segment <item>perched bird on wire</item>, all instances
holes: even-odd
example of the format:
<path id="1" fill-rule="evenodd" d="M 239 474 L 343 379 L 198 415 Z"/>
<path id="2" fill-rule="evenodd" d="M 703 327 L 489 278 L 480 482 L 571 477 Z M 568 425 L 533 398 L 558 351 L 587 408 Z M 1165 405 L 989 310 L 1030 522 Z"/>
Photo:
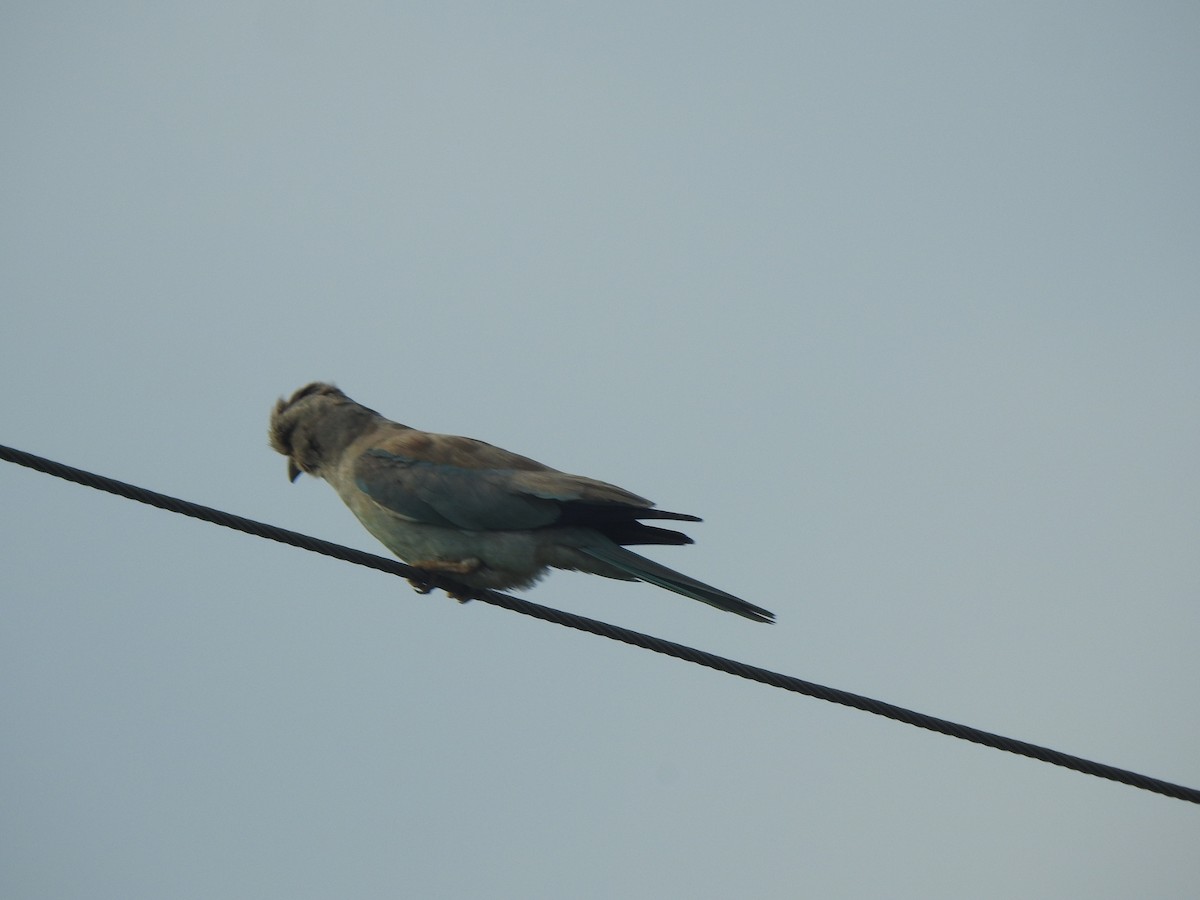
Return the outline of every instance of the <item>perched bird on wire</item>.
<path id="1" fill-rule="evenodd" d="M 773 613 L 626 549 L 626 545 L 684 545 L 693 541 L 678 531 L 645 524 L 642 520 L 699 521 L 698 517 L 655 509 L 650 501 L 608 483 L 555 470 L 533 460 L 474 439 L 424 432 L 399 424 L 354 401 L 332 385 L 318 382 L 305 386 L 275 406 L 270 419 L 270 446 L 288 458 L 288 475 L 293 482 L 301 472 L 326 479 L 369 532 L 409 565 L 428 573 L 442 575 L 469 587 L 499 589 L 531 586 L 549 567 L 587 572 L 614 579 L 643 581 L 757 621 L 773 622 Z M 414 580 L 417 589 L 430 589 Z"/>

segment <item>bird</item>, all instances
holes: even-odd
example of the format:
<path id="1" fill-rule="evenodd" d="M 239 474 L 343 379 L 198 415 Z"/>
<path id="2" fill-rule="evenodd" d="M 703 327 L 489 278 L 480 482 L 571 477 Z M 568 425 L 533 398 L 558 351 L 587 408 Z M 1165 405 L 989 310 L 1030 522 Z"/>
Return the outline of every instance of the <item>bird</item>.
<path id="1" fill-rule="evenodd" d="M 609 483 L 557 470 L 527 457 L 472 438 L 426 432 L 395 422 L 353 400 L 331 383 L 314 382 L 277 401 L 269 418 L 270 447 L 287 457 L 288 479 L 294 483 L 302 472 L 325 480 L 373 536 L 403 561 L 423 573 L 446 578 L 472 589 L 527 588 L 553 568 L 580 571 L 620 580 L 645 582 L 758 622 L 773 623 L 775 614 L 627 549 L 628 545 L 686 545 L 694 542 L 686 534 L 641 521 L 699 522 L 696 516 L 657 509 L 651 501 Z M 413 578 L 414 587 L 427 593 L 429 583 Z M 460 600 L 470 596 L 449 591 Z"/>

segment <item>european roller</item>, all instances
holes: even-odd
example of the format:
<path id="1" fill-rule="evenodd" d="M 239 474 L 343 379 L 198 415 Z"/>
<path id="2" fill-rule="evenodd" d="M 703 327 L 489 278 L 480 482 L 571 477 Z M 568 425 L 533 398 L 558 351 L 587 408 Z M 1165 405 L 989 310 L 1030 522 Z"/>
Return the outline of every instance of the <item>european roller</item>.
<path id="1" fill-rule="evenodd" d="M 393 421 L 356 402 L 330 384 L 312 383 L 277 403 L 270 418 L 270 446 L 288 458 L 288 476 L 294 482 L 301 472 L 325 479 L 368 531 L 401 559 L 424 572 L 440 574 L 469 587 L 499 589 L 530 587 L 551 568 L 581 571 L 615 579 L 646 582 L 756 621 L 773 622 L 774 614 L 627 549 L 629 545 L 686 545 L 693 540 L 679 531 L 647 524 L 643 520 L 701 521 L 695 516 L 656 509 L 651 501 L 608 483 L 556 470 L 534 460 L 475 439 L 424 432 Z"/>

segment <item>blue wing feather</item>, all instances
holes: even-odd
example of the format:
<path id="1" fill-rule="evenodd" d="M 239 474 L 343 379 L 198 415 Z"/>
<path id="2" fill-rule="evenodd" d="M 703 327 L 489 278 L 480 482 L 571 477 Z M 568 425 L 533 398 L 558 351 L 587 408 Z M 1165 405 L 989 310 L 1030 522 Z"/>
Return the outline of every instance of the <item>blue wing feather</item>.
<path id="1" fill-rule="evenodd" d="M 355 466 L 355 484 L 378 504 L 410 520 L 426 524 L 474 530 L 518 530 L 538 528 L 554 523 L 559 518 L 559 505 L 555 502 L 512 491 L 512 472 L 498 469 L 470 469 L 408 458 L 373 448 L 361 455 Z"/>

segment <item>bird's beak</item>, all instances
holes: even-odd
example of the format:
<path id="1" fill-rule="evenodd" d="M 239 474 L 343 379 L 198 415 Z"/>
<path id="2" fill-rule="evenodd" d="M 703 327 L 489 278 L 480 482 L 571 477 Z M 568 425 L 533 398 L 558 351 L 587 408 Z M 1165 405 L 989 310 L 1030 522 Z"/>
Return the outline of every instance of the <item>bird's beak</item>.
<path id="1" fill-rule="evenodd" d="M 293 482 L 300 476 L 301 471 L 292 458 L 288 458 L 288 473 L 289 481 Z"/>

